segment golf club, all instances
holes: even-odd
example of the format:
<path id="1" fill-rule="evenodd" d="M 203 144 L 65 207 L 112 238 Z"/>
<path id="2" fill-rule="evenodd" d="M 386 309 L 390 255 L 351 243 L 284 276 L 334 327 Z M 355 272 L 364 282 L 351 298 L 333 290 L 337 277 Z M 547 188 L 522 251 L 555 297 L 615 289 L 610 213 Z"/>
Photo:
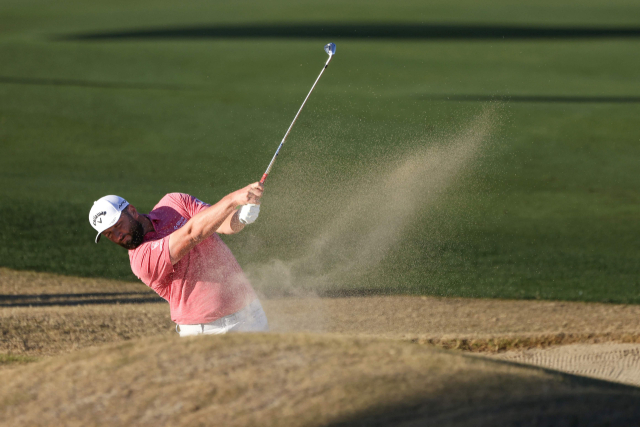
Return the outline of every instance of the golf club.
<path id="1" fill-rule="evenodd" d="M 329 57 L 302 104 L 286 132 L 273 157 L 259 183 L 264 184 L 282 147 L 294 124 L 312 92 L 325 70 L 328 66 L 336 50 L 336 45 L 333 43 L 329 43 L 323 47 Z M 260 205 L 256 204 L 248 204 L 241 207 L 239 215 L 239 220 L 244 224 L 252 224 L 257 218 L 260 211 Z"/>
<path id="2" fill-rule="evenodd" d="M 328 66 L 336 51 L 336 45 L 333 43 L 329 43 L 323 47 L 325 51 L 329 56 L 329 57 L 312 87 L 294 118 L 291 124 L 285 134 L 273 157 L 261 179 L 260 182 L 262 185 L 266 181 L 267 177 L 270 172 L 275 161 L 285 141 L 298 117 L 308 99 L 325 70 Z"/>

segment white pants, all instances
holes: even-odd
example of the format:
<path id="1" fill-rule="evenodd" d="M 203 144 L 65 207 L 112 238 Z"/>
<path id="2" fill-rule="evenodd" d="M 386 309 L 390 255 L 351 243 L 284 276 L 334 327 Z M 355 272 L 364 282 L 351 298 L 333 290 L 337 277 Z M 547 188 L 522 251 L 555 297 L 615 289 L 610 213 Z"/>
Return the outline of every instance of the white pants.
<path id="1" fill-rule="evenodd" d="M 247 306 L 241 310 L 235 313 L 205 324 L 181 325 L 177 325 L 176 329 L 181 337 L 192 336 L 204 334 L 224 334 L 230 332 L 260 332 L 269 330 L 267 318 L 259 300 L 256 299 Z"/>

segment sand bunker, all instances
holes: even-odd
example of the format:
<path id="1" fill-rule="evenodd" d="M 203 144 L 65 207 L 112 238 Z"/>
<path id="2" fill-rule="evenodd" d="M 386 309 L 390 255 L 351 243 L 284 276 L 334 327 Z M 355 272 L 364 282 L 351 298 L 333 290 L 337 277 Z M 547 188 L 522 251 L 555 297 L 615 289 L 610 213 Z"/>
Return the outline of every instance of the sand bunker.
<path id="1" fill-rule="evenodd" d="M 640 345 L 635 344 L 607 343 L 605 344 L 577 344 L 545 349 L 534 349 L 523 351 L 512 351 L 500 354 L 494 357 L 504 360 L 535 365 L 553 369 L 574 374 L 620 382 L 640 387 Z"/>

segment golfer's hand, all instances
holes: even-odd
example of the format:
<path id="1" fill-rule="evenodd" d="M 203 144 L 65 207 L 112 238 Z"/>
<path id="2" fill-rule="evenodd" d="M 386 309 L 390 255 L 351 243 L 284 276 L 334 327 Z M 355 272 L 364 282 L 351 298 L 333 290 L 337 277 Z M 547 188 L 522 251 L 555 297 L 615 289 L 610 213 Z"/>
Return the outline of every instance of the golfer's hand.
<path id="1" fill-rule="evenodd" d="M 258 182 L 256 182 L 234 192 L 230 195 L 233 201 L 234 207 L 253 204 L 258 206 L 260 203 L 260 199 L 263 193 L 264 189 L 264 185 Z"/>

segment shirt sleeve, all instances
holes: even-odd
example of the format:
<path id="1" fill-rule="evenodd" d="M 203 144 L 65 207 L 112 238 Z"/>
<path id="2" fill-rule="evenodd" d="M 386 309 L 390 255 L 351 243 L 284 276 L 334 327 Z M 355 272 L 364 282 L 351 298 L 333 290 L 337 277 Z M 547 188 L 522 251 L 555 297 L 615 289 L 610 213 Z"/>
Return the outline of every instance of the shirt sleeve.
<path id="1" fill-rule="evenodd" d="M 179 193 L 177 195 L 179 198 L 181 204 L 190 218 L 209 207 L 210 205 L 200 200 L 193 196 L 187 194 Z"/>
<path id="2" fill-rule="evenodd" d="M 166 299 L 168 291 L 166 288 L 172 281 L 172 274 L 174 270 L 170 260 L 169 249 L 169 235 L 161 239 L 150 241 L 145 243 L 135 250 L 130 260 L 133 273 L 145 284 L 156 291 L 161 296 Z"/>

